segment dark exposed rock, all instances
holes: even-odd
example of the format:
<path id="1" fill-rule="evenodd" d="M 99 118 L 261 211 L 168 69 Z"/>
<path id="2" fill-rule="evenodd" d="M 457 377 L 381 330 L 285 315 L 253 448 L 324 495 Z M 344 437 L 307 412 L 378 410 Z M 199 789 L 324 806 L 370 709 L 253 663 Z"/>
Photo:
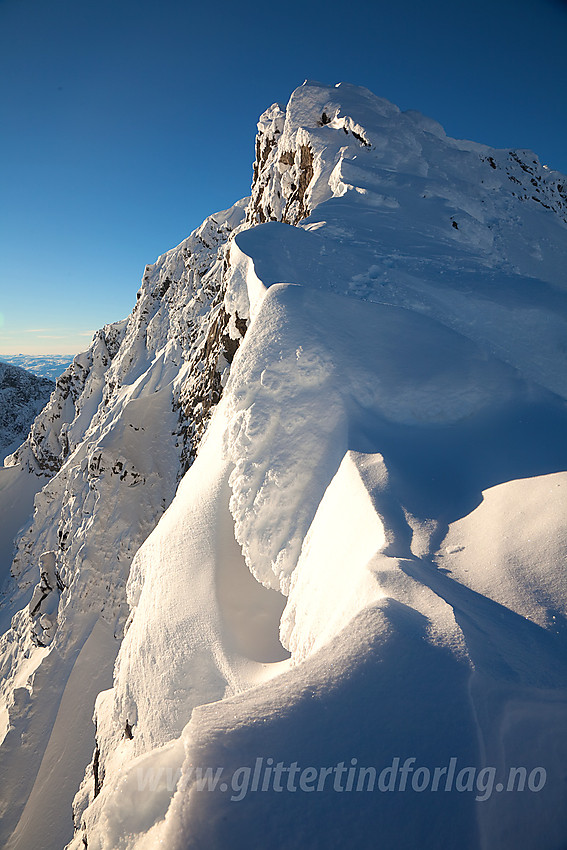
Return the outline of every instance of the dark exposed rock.
<path id="1" fill-rule="evenodd" d="M 102 787 L 102 780 L 103 778 L 100 773 L 100 750 L 97 744 L 94 751 L 93 760 L 93 766 L 94 788 L 94 799 L 98 796 Z M 86 846 L 86 839 L 84 839 L 85 843 Z"/>
<path id="2" fill-rule="evenodd" d="M 370 142 L 357 132 L 353 130 L 351 130 L 352 134 L 362 145 L 366 147 L 370 147 L 371 146 Z"/>
<path id="3" fill-rule="evenodd" d="M 254 165 L 250 205 L 247 214 L 247 222 L 253 224 L 279 220 L 294 225 L 306 218 L 311 213 L 307 201 L 307 192 L 314 175 L 314 155 L 310 144 L 303 144 L 294 149 L 276 151 L 278 168 L 274 168 L 274 156 L 272 152 L 277 144 L 276 129 L 272 127 L 259 133 L 256 140 L 256 161 Z M 331 123 L 329 116 L 324 112 L 319 125 Z M 271 206 L 275 196 L 277 209 Z M 281 181 L 283 172 L 287 173 L 285 181 Z"/>
<path id="4" fill-rule="evenodd" d="M 281 155 L 279 161 L 282 165 L 293 166 L 295 158 L 295 153 L 292 151 L 284 151 Z"/>
<path id="5" fill-rule="evenodd" d="M 301 145 L 299 149 L 299 155 L 298 182 L 288 201 L 282 217 L 282 221 L 292 224 L 296 224 L 308 216 L 310 212 L 306 202 L 306 193 L 314 174 L 313 161 L 313 152 L 310 145 Z"/>

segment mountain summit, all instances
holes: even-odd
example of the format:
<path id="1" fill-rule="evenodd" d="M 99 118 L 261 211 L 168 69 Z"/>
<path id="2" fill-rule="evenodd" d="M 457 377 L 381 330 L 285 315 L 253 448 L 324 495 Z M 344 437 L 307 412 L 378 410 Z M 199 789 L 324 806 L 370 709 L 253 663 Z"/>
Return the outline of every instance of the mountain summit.
<path id="1" fill-rule="evenodd" d="M 274 103 L 259 119 L 251 196 L 210 217 L 182 243 L 146 268 L 131 316 L 96 333 L 90 349 L 73 360 L 28 436 L 0 472 L 0 501 L 7 520 L 18 493 L 30 510 L 20 535 L 0 611 L 2 672 L 1 843 L 10 848 L 186 848 L 319 847 L 553 850 L 567 841 L 567 578 L 565 567 L 567 492 L 567 291 L 567 178 L 541 165 L 534 153 L 450 139 L 437 122 L 344 83 L 331 87 L 308 81 L 293 93 L 286 107 Z"/>

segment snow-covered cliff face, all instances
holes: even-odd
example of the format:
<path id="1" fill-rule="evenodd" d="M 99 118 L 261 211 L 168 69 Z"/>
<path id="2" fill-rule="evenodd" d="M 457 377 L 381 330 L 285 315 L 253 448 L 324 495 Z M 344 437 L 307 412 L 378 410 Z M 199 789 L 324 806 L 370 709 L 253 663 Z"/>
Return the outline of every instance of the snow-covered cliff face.
<path id="1" fill-rule="evenodd" d="M 246 326 L 243 319 L 231 325 L 223 308 L 224 247 L 228 236 L 243 217 L 245 204 L 241 202 L 231 209 L 211 217 L 186 240 L 146 269 L 133 313 L 128 319 L 98 331 L 89 350 L 77 357 L 57 382 L 56 389 L 22 446 L 6 461 L 7 468 L 0 471 L 12 490 L 23 480 L 28 490 L 37 482 L 34 514 L 21 534 L 4 595 L 3 630 L 12 622 L 0 642 L 3 705 L 1 736 L 7 735 L 0 751 L 0 770 L 18 773 L 22 778 L 2 795 L 4 835 L 8 836 L 18 821 L 34 784 L 75 656 L 89 641 L 98 648 L 83 665 L 84 692 L 76 695 L 74 709 L 88 726 L 96 692 L 110 683 L 112 667 L 128 612 L 125 589 L 132 557 L 173 498 L 177 482 L 194 455 L 212 407 L 218 400 L 225 372 Z M 93 749 L 89 733 L 66 766 L 76 773 L 68 779 L 68 807 Z M 38 729 L 36 745 L 23 752 L 18 743 L 26 729 Z M 43 671 L 52 684 L 47 690 L 37 686 Z M 27 520 L 23 505 L 13 532 Z M 68 831 L 62 820 L 60 844 Z M 6 492 L 6 514 L 13 500 Z"/>
<path id="2" fill-rule="evenodd" d="M 357 86 L 304 84 L 285 108 L 275 104 L 259 118 L 251 198 L 208 220 L 183 243 L 147 269 L 130 319 L 102 330 L 59 380 L 55 394 L 4 472 L 13 491 L 23 481 L 45 483 L 19 543 L 3 608 L 13 621 L 1 642 L 6 734 L 0 752 L 0 769 L 19 780 L 2 789 L 3 840 L 9 847 L 60 846 L 70 838 L 65 820 L 75 790 L 75 848 L 318 846 L 396 847 L 553 848 L 565 840 L 566 668 L 567 585 L 563 566 L 566 477 L 566 178 L 541 166 L 530 151 L 503 151 L 449 138 L 435 121 L 398 108 Z M 461 793 L 337 794 L 331 778 L 317 793 L 277 793 L 267 773 L 267 793 L 242 793 L 243 770 L 256 764 L 383 767 L 407 756 L 432 773 L 453 759 L 478 771 L 495 768 L 501 781 L 511 766 L 545 767 L 548 781 L 542 792 L 491 796 L 476 785 Z M 200 791 L 196 767 L 220 770 L 217 791 Z M 95 754 L 90 719 L 97 693 Z"/>
<path id="3" fill-rule="evenodd" d="M 27 435 L 32 423 L 47 402 L 54 387 L 54 383 L 46 378 L 38 378 L 23 369 L 0 361 L 0 458 L 2 459 L 22 442 Z"/>

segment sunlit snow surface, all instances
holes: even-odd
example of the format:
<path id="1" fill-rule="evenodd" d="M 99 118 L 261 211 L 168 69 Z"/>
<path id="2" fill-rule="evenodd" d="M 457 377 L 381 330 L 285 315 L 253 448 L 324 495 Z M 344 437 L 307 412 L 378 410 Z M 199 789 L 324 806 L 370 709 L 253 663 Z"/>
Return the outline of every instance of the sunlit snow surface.
<path id="1" fill-rule="evenodd" d="M 566 225 L 565 177 L 542 169 L 532 153 L 501 151 L 447 138 L 438 124 L 348 85 L 330 88 L 308 83 L 294 93 L 286 110 L 275 105 L 260 118 L 257 168 L 246 222 L 228 236 L 223 276 L 231 333 L 238 319 L 251 318 L 196 460 L 183 478 L 169 507 L 134 559 L 126 587 L 131 613 L 115 666 L 113 687 L 100 693 L 96 707 L 96 797 L 92 763 L 75 801 L 76 836 L 70 847 L 186 850 L 190 848 L 453 848 L 464 850 L 558 850 L 567 843 L 567 578 L 565 569 L 567 496 Z M 319 771 L 337 766 L 386 768 L 413 758 L 406 789 L 360 791 L 329 779 L 318 789 L 245 788 L 237 783 L 259 763 Z M 137 369 L 128 422 L 138 425 L 141 407 L 176 380 L 166 323 L 157 317 L 151 328 L 167 352 Z M 411 780 L 452 762 L 486 777 L 494 769 L 493 794 L 475 787 L 435 791 Z M 544 769 L 547 781 L 540 790 L 501 791 L 511 768 Z M 14 825 L 13 848 L 40 845 L 41 827 L 29 805 Z M 108 535 L 124 535 L 137 514 L 134 497 L 115 498 Z M 159 436 L 143 444 L 149 454 L 166 439 L 167 404 L 157 399 L 143 423 Z M 97 420 L 110 448 L 123 440 L 125 407 L 115 406 L 112 418 Z M 38 774 L 30 798 L 41 812 L 51 798 Z M 196 771 L 209 768 L 220 777 L 216 790 L 200 790 Z M 67 690 L 49 742 L 59 740 Z M 74 630 L 82 618 L 78 601 L 67 615 Z M 41 768 L 55 764 L 48 746 Z"/>

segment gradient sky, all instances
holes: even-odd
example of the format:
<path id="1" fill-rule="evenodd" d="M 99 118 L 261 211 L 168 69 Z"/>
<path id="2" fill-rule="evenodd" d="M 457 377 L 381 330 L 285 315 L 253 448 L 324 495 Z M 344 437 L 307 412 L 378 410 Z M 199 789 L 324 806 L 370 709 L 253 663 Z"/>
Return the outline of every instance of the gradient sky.
<path id="1" fill-rule="evenodd" d="M 342 2 L 291 0 L 277 4 L 227 0 L 197 3 L 169 0 L 0 0 L 1 181 L 0 238 L 0 353 L 74 353 L 87 347 L 94 329 L 130 313 L 145 264 L 178 243 L 207 216 L 249 193 L 257 116 L 274 101 L 284 102 L 305 77 L 333 84 L 341 80 L 366 86 L 404 109 L 414 108 L 440 121 L 450 135 L 496 146 L 534 149 L 543 163 L 567 173 L 567 3 L 562 0 L 417 0 Z"/>

